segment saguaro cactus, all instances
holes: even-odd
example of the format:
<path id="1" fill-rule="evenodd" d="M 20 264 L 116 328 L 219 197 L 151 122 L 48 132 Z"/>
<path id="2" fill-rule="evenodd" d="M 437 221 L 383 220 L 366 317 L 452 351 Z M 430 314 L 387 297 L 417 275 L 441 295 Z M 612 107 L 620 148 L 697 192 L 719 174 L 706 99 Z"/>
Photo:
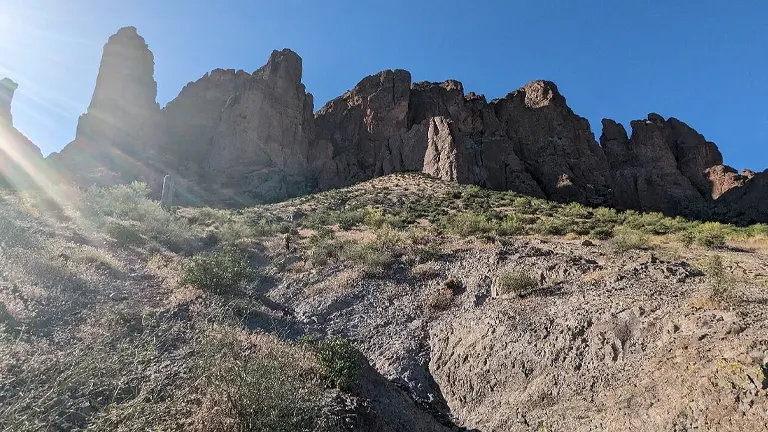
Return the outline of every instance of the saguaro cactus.
<path id="1" fill-rule="evenodd" d="M 162 208 L 167 210 L 171 207 L 173 203 L 174 187 L 174 179 L 169 175 L 165 175 L 163 182 L 163 187 L 161 200 L 161 204 Z"/>

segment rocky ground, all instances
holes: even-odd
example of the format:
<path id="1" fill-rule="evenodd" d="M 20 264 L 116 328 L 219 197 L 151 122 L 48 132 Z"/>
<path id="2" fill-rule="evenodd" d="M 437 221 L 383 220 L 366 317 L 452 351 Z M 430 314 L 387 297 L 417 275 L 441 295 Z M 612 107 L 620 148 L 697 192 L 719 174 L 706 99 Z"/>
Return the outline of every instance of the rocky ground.
<path id="1" fill-rule="evenodd" d="M 134 430 L 150 427 L 160 430 L 285 430 L 480 431 L 703 430 L 768 431 L 768 250 L 762 228 L 742 229 L 565 206 L 440 182 L 422 176 L 398 175 L 327 193 L 240 211 L 178 208 L 169 214 L 131 191 L 83 197 L 67 207 L 26 195 L 4 192 L 2 204 L 0 296 L 3 336 L 0 354 L 0 423 L 8 430 Z M 185 263 L 201 253 L 235 245 L 259 276 L 233 292 L 216 294 L 184 282 Z M 334 380 L 321 351 L 306 348 L 307 340 L 328 340 L 329 335 L 345 337 L 360 353 L 352 387 Z M 317 413 L 304 424 L 278 419 L 283 428 L 248 422 L 248 417 L 285 409 L 255 395 L 267 393 L 285 397 L 286 389 Z M 265 369 L 282 378 L 254 382 L 253 392 L 230 378 L 260 376 Z M 214 389 L 227 389 L 254 412 L 229 404 Z M 722 230 L 724 241 L 720 243 L 713 229 Z"/>

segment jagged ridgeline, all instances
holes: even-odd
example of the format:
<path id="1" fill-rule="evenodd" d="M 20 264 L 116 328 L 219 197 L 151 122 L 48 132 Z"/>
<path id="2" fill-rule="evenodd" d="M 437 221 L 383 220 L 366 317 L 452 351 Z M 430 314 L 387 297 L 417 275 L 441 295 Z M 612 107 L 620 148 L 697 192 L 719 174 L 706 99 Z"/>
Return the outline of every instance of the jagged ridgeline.
<path id="1" fill-rule="evenodd" d="M 187 85 L 163 110 L 157 105 L 153 55 L 134 27 L 120 29 L 105 46 L 94 95 L 87 112 L 80 119 L 74 141 L 48 159 L 59 171 L 83 186 L 141 180 L 159 192 L 164 175 L 171 174 L 176 180 L 179 202 L 237 206 L 262 201 L 273 201 L 314 191 L 336 188 L 399 171 L 424 172 L 444 180 L 518 192 L 562 202 L 575 202 L 747 224 L 768 221 L 768 172 L 737 171 L 725 165 L 716 145 L 679 120 L 654 114 L 631 123 L 631 134 L 614 121 L 604 119 L 599 144 L 587 120 L 573 113 L 553 82 L 534 81 L 500 99 L 487 101 L 484 96 L 466 92 L 459 81 L 413 83 L 407 70 L 389 70 L 364 78 L 357 86 L 315 112 L 313 98 L 302 83 L 302 59 L 291 50 L 273 51 L 266 65 L 253 73 L 218 69 Z"/>

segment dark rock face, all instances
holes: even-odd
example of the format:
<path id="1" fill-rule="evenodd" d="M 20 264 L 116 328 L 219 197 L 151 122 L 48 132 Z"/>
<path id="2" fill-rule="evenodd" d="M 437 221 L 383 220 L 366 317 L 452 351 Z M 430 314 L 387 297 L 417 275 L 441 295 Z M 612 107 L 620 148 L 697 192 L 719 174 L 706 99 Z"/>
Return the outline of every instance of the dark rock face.
<path id="1" fill-rule="evenodd" d="M 767 194 L 765 174 L 739 173 L 724 164 L 716 145 L 679 120 L 650 114 L 646 120 L 631 121 L 631 137 L 621 124 L 605 119 L 599 145 L 587 120 L 572 112 L 554 82 L 534 81 L 504 97 L 488 102 L 484 96 L 467 93 L 459 81 L 412 83 L 409 71 L 391 69 L 365 78 L 357 85 L 313 114 L 313 99 L 302 83 L 302 59 L 290 50 L 274 51 L 266 65 L 253 73 L 218 69 L 189 84 L 161 112 L 156 102 L 153 56 L 142 37 L 131 27 L 119 30 L 106 45 L 90 109 L 80 119 L 75 140 L 50 159 L 78 183 L 86 185 L 142 180 L 157 188 L 165 174 L 173 174 L 183 202 L 242 206 L 253 202 L 277 200 L 307 192 L 339 187 L 398 171 L 419 171 L 446 180 L 562 201 L 659 212 L 671 215 L 741 221 L 768 221 L 768 210 L 755 203 Z M 10 99 L 11 85 L 0 88 L 0 113 L 10 120 Z"/>
<path id="2" fill-rule="evenodd" d="M 135 180 L 143 180 L 152 183 L 155 176 L 152 164 L 158 144 L 164 137 L 156 100 L 157 88 L 154 78 L 154 57 L 143 38 L 138 35 L 135 28 L 127 27 L 120 30 L 110 38 L 105 46 L 93 96 L 87 112 L 79 118 L 75 140 L 50 159 L 74 180 L 83 185 L 94 184 L 110 184 Z"/>
<path id="3" fill-rule="evenodd" d="M 4 187 L 23 188 L 35 187 L 38 182 L 44 181 L 48 174 L 44 172 L 42 153 L 39 148 L 13 126 L 12 122 L 11 107 L 14 92 L 19 86 L 7 77 L 0 81 L 0 186 Z"/>
<path id="4" fill-rule="evenodd" d="M 231 70 L 216 70 L 184 88 L 179 96 L 167 105 L 162 114 L 167 133 L 162 156 L 166 170 L 180 175 L 187 185 L 188 192 L 199 200 L 234 205 L 264 200 L 274 200 L 299 194 L 307 190 L 309 144 L 314 135 L 313 99 L 301 83 L 302 63 L 300 57 L 290 50 L 273 51 L 267 64 L 253 74 Z"/>
<path id="5" fill-rule="evenodd" d="M 574 114 L 553 82 L 535 81 L 493 103 L 497 116 L 502 123 L 506 135 L 512 142 L 519 158 L 524 161 L 526 169 L 542 189 L 548 198 L 559 201 L 573 201 L 595 204 L 608 204 L 611 198 L 610 178 L 606 158 L 594 138 L 588 121 Z"/>
<path id="6" fill-rule="evenodd" d="M 629 139 L 623 127 L 610 120 L 603 120 L 603 133 L 600 140 L 610 165 L 613 178 L 614 196 L 614 205 L 620 208 L 647 211 L 658 211 L 671 215 L 681 215 L 695 217 L 705 216 L 706 200 L 687 177 L 678 168 L 678 162 L 670 145 L 667 123 L 658 115 L 649 115 L 648 120 L 638 120 L 631 123 L 632 135 Z"/>

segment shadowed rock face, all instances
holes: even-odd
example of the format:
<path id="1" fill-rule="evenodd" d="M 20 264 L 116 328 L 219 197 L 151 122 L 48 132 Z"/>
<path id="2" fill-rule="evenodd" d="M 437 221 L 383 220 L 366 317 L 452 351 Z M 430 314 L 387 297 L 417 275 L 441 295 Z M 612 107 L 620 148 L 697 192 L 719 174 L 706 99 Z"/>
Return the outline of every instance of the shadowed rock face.
<path id="1" fill-rule="evenodd" d="M 280 199 L 302 193 L 307 189 L 309 144 L 314 135 L 313 100 L 301 83 L 302 59 L 291 50 L 273 51 L 267 64 L 252 74 L 231 70 L 216 70 L 184 88 L 179 96 L 167 105 L 162 114 L 167 133 L 163 154 L 164 166 L 183 179 L 190 197 L 220 204 L 240 205 L 255 201 Z"/>
<path id="2" fill-rule="evenodd" d="M 459 81 L 412 83 L 409 71 L 391 69 L 365 78 L 354 87 L 313 114 L 313 99 L 302 83 L 302 59 L 291 50 L 274 51 L 266 65 L 253 73 L 218 69 L 189 84 L 161 111 L 157 108 L 152 53 L 134 28 L 126 28 L 113 35 L 106 45 L 91 106 L 80 119 L 75 140 L 51 159 L 83 185 L 142 180 L 156 186 L 165 174 L 175 175 L 183 200 L 229 206 L 282 199 L 310 191 L 339 187 L 398 171 L 419 171 L 447 180 L 558 200 L 703 218 L 711 217 L 739 221 L 768 221 L 768 211 L 752 201 L 766 194 L 760 174 L 740 173 L 724 165 L 716 145 L 679 120 L 650 114 L 646 120 L 631 121 L 631 137 L 621 124 L 605 119 L 599 145 L 587 120 L 573 113 L 553 82 L 537 80 L 493 102 L 465 90 Z"/>
<path id="3" fill-rule="evenodd" d="M 153 166 L 157 146 L 164 137 L 156 96 L 157 90 L 154 78 L 154 58 L 145 41 L 133 27 L 126 27 L 111 36 L 105 46 L 93 96 L 87 112 L 80 117 L 74 141 L 66 146 L 60 153 L 52 157 L 53 161 L 80 184 L 109 184 L 134 180 L 143 180 L 152 183 L 156 181 Z"/>

